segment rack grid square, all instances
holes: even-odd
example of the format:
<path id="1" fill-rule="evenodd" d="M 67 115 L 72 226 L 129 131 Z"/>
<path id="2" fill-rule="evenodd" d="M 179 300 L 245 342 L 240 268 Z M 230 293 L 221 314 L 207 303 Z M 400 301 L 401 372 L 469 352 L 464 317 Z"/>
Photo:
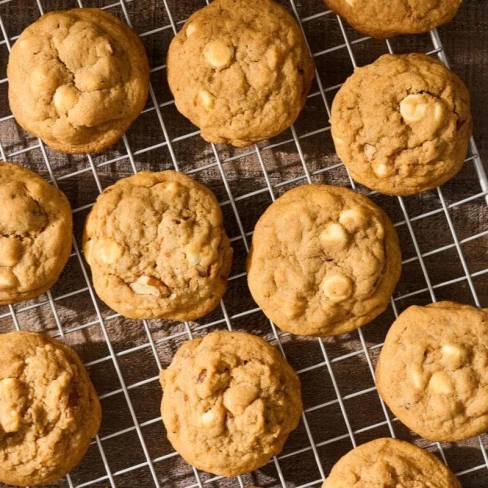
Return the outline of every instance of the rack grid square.
<path id="1" fill-rule="evenodd" d="M 473 139 L 464 169 L 455 179 L 438 189 L 408 198 L 387 197 L 357 186 L 335 154 L 328 122 L 331 101 L 348 73 L 386 53 L 420 51 L 448 62 L 438 32 L 377 42 L 354 31 L 319 0 L 281 0 L 301 25 L 316 63 L 316 78 L 305 108 L 297 123 L 283 134 L 249 148 L 239 149 L 209 145 L 200 138 L 198 130 L 178 114 L 166 82 L 165 57 L 170 41 L 191 13 L 207 3 L 201 0 L 0 0 L 0 158 L 30 167 L 67 193 L 73 207 L 75 230 L 72 255 L 59 283 L 51 291 L 35 300 L 0 308 L 0 331 L 27 329 L 44 331 L 72 345 L 81 354 L 100 395 L 104 416 L 102 427 L 81 464 L 55 486 L 77 487 L 244 487 L 250 485 L 299 488 L 319 487 L 335 461 L 355 446 L 381 436 L 394 436 L 411 441 L 438 454 L 457 474 L 464 487 L 488 486 L 487 434 L 458 444 L 432 444 L 413 435 L 395 419 L 375 392 L 374 365 L 389 325 L 400 312 L 412 304 L 451 299 L 488 307 L 488 180 Z M 366 193 L 389 213 L 401 237 L 405 270 L 388 310 L 371 324 L 342 337 L 319 339 L 293 337 L 274 327 L 252 300 L 246 284 L 245 262 L 255 223 L 265 208 L 287 189 L 312 182 L 339 184 Z M 196 323 L 127 320 L 109 309 L 96 297 L 80 247 L 82 225 L 98 194 L 118 179 L 142 170 L 180 170 L 207 184 L 217 194 L 236 256 L 229 288 L 218 309 Z M 55 9 L 96 6 L 106 9 L 131 25 L 144 41 L 151 63 L 151 86 L 149 100 L 140 118 L 116 146 L 98 155 L 66 156 L 55 152 L 16 126 L 8 106 L 6 68 L 9 50 L 24 28 L 44 13 Z M 231 479 L 217 478 L 188 466 L 168 443 L 159 414 L 160 390 L 157 371 L 167 366 L 182 342 L 216 329 L 244 330 L 263 336 L 282 351 L 301 376 L 305 408 L 299 428 L 291 435 L 283 452 L 258 472 Z"/>

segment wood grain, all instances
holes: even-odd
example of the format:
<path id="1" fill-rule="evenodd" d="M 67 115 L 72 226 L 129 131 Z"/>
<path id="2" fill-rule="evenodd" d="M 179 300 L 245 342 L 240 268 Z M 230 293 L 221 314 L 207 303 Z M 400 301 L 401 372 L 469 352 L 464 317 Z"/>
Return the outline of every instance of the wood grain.
<path id="1" fill-rule="evenodd" d="M 119 318 L 98 300 L 103 328 L 89 293 L 80 261 L 73 255 L 59 283 L 53 288 L 54 310 L 46 297 L 14 306 L 19 327 L 58 334 L 60 322 L 66 339 L 90 365 L 89 370 L 102 400 L 104 416 L 101 433 L 103 452 L 117 487 L 142 488 L 154 486 L 153 473 L 161 487 L 178 488 L 196 485 L 194 471 L 173 453 L 158 417 L 161 392 L 157 379 L 159 367 L 167 367 L 177 347 L 189 338 L 184 324 L 153 321 L 146 323 L 152 339 L 150 343 L 144 323 Z M 169 143 L 154 109 L 143 114 L 127 134 L 127 147 L 123 141 L 101 155 L 72 157 L 46 150 L 47 159 L 59 185 L 67 194 L 75 211 L 76 240 L 79 244 L 84 219 L 99 190 L 133 171 L 132 161 L 127 156 L 129 146 L 137 169 L 159 170 L 173 168 L 175 164 L 212 188 L 222 203 L 228 234 L 234 238 L 235 259 L 233 275 L 241 275 L 245 269 L 246 249 L 221 171 L 235 200 L 241 226 L 248 234 L 271 199 L 256 149 L 238 150 L 219 146 L 220 169 L 212 149 L 195 134 L 196 129 L 176 112 L 166 83 L 164 69 L 156 69 L 151 78 Z M 324 349 L 316 339 L 280 337 L 289 362 L 301 372 L 307 424 L 302 423 L 288 441 L 279 464 L 288 488 L 316 481 L 320 487 L 320 467 L 326 475 L 334 463 L 352 447 L 350 430 L 357 444 L 391 433 L 375 389 L 369 361 L 373 364 L 394 314 L 393 307 L 363 330 L 361 337 L 357 332 L 323 341 Z M 396 198 L 372 195 L 397 224 L 405 261 L 404 272 L 394 298 L 398 313 L 413 303 L 429 303 L 432 299 L 425 276 L 427 272 L 436 299 L 452 299 L 474 304 L 474 298 L 456 245 L 443 208 L 450 205 L 449 215 L 459 240 L 469 239 L 460 246 L 481 306 L 488 307 L 487 235 L 469 241 L 470 236 L 488 231 L 488 211 L 484 197 L 457 204 L 482 192 L 472 161 L 467 163 L 461 174 L 442 188 L 442 193 L 432 191 L 405 199 L 402 207 Z M 316 82 L 306 107 L 295 128 L 305 163 L 301 162 L 291 130 L 269 142 L 259 144 L 260 154 L 275 196 L 307 179 L 305 169 L 312 174 L 312 180 L 349 186 L 347 173 L 336 157 L 330 136 L 326 106 Z M 488 82 L 488 6 L 485 0 L 466 0 L 456 20 L 439 30 L 450 61 L 472 92 L 476 139 L 481 156 L 488 156 L 487 90 Z M 171 21 L 179 27 L 189 14 L 206 3 L 202 0 L 167 0 L 172 15 L 170 19 L 163 0 L 135 0 L 124 3 L 135 30 L 140 34 L 157 29 L 143 37 L 153 68 L 162 67 L 172 34 Z M 342 83 L 354 70 L 336 17 L 329 14 L 315 17 L 303 23 L 324 89 Z M 220 308 L 191 327 L 195 336 L 229 326 L 276 340 L 269 323 L 259 311 L 248 313 L 256 307 L 249 294 L 244 275 L 232 280 L 224 300 L 226 315 Z M 49 178 L 45 159 L 37 141 L 8 119 L 0 121 L 0 140 L 9 160 L 31 167 Z M 36 0 L 14 0 L 0 4 L 0 15 L 9 38 L 13 38 L 40 15 Z M 445 456 L 452 469 L 459 473 L 484 464 L 478 438 L 461 443 L 443 445 Z M 90 486 L 111 487 L 98 446 L 93 445 L 82 463 L 71 473 L 74 486 L 101 478 Z M 387 50 L 384 42 L 369 40 L 360 42 L 362 36 L 345 26 L 358 64 L 371 62 Z M 395 38 L 391 42 L 394 52 L 431 51 L 433 46 L 429 35 Z M 244 485 L 281 486 L 275 463 L 271 463 L 257 473 L 242 477 Z M 140 432 L 155 470 L 151 473 L 110 353 L 116 353 L 118 366 L 139 423 L 144 425 Z M 459 478 L 465 488 L 488 487 L 488 469 L 482 468 L 465 474 Z M 304 0 L 295 2 L 301 18 L 326 12 L 321 0 Z M 395 421 L 391 421 L 397 436 L 437 451 L 437 447 L 417 438 Z M 76 6 L 75 0 L 39 0 L 45 11 Z M 205 472 L 198 475 L 211 487 L 240 487 L 237 479 L 212 481 Z M 0 83 L 0 117 L 8 117 L 7 83 Z M 12 330 L 13 321 L 8 308 L 0 308 L 0 331 Z M 4 78 L 9 51 L 4 42 L 0 48 L 0 78 Z M 83 6 L 111 5 L 111 0 L 85 0 Z M 412 231 L 424 256 L 421 264 L 412 237 Z M 123 19 L 125 15 L 120 5 L 108 9 Z M 329 105 L 336 91 L 326 90 L 326 100 Z M 405 222 L 405 213 L 412 219 L 411 230 Z M 318 447 L 314 453 L 307 430 Z M 362 343 L 370 347 L 368 359 L 364 353 Z M 66 479 L 54 486 L 68 486 Z M 31 151 L 16 153 L 28 147 L 35 147 Z M 480 439 L 487 447 L 488 435 Z M 125 434 L 110 437 L 123 429 Z M 138 469 L 123 472 L 136 464 Z"/>

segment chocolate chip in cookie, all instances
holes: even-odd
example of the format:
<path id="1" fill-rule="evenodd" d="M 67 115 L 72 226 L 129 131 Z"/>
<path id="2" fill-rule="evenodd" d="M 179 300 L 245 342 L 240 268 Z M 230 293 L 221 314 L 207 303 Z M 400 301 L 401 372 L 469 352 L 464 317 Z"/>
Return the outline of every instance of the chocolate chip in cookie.
<path id="1" fill-rule="evenodd" d="M 37 136 L 53 149 L 67 153 L 84 153 L 99 152 L 111 146 L 119 139 L 141 112 L 147 99 L 149 83 L 149 66 L 144 47 L 138 36 L 125 24 L 112 15 L 100 9 L 79 8 L 67 11 L 54 11 L 44 15 L 24 30 L 12 48 L 9 59 L 8 70 L 10 107 L 17 122 L 26 130 Z"/>
<path id="2" fill-rule="evenodd" d="M 486 366 L 488 362 L 488 312 L 471 306 L 450 302 L 438 302 L 425 307 L 413 306 L 404 311 L 390 328 L 378 361 L 377 370 L 377 384 L 379 393 L 398 419 L 419 435 L 434 441 L 454 442 L 480 434 L 488 430 L 488 374 Z"/>
<path id="3" fill-rule="evenodd" d="M 283 330 L 298 335 L 325 336 L 346 333 L 370 322 L 386 308 L 400 275 L 401 269 L 401 258 L 397 234 L 387 215 L 368 198 L 345 188 L 318 184 L 304 185 L 289 191 L 274 202 L 260 218 L 254 230 L 252 245 L 248 260 L 248 283 L 253 297 L 267 316 Z"/>
<path id="4" fill-rule="evenodd" d="M 381 487 L 388 488 L 418 488 L 422 487 L 451 488 L 461 488 L 460 483 L 450 469 L 431 453 L 406 442 L 395 439 L 381 438 L 362 445 L 351 451 L 339 460 L 334 466 L 330 474 L 321 488 Z"/>
<path id="5" fill-rule="evenodd" d="M 54 285 L 70 256 L 72 244 L 72 217 L 70 204 L 64 194 L 35 173 L 22 167 L 13 164 L 0 162 L 0 258 L 0 305 L 12 304 L 40 296 Z"/>
<path id="6" fill-rule="evenodd" d="M 277 349 L 259 337 L 241 332 L 216 331 L 209 334 L 202 339 L 194 339 L 184 344 L 178 351 L 169 367 L 160 373 L 163 392 L 161 411 L 168 437 L 173 446 L 187 462 L 199 469 L 215 474 L 228 477 L 235 476 L 260 468 L 281 451 L 289 433 L 297 427 L 302 411 L 302 405 L 299 378 Z"/>
<path id="7" fill-rule="evenodd" d="M 83 244 L 85 256 L 91 268 L 96 292 L 105 303 L 124 316 L 139 319 L 162 318 L 177 320 L 194 320 L 208 313 L 217 306 L 226 289 L 232 258 L 232 250 L 224 229 L 220 207 L 213 193 L 204 186 L 185 175 L 171 170 L 157 173 L 141 172 L 131 177 L 120 180 L 101 194 L 86 221 Z"/>
<path id="8" fill-rule="evenodd" d="M 440 62 L 423 54 L 385 55 L 372 64 L 358 69 L 346 82 L 335 97 L 332 108 L 331 129 L 337 153 L 349 170 L 354 180 L 378 192 L 393 195 L 412 195 L 441 185 L 456 175 L 464 163 L 472 130 L 469 92 L 461 80 Z"/>
<path id="9" fill-rule="evenodd" d="M 379 39 L 391 37 L 401 34 L 413 34 L 422 33 L 449 22 L 454 18 L 463 0 L 390 0 L 386 1 L 370 0 L 325 0 L 326 4 L 338 14 L 345 18 L 355 29 L 363 33 Z"/>
<path id="10" fill-rule="evenodd" d="M 241 147 L 269 138 L 282 132 L 293 124 L 304 105 L 314 76 L 314 64 L 301 30 L 291 15 L 281 6 L 270 0 L 215 0 L 191 16 L 171 43 L 167 60 L 168 80 L 178 110 L 200 128 L 202 137 L 207 141 L 220 144 L 227 143 Z"/>
<path id="11" fill-rule="evenodd" d="M 85 369 L 76 353 L 64 344 L 43 334 L 22 331 L 0 334 L 0 454 L 2 458 L 0 465 L 0 482 L 20 486 L 46 485 L 55 482 L 64 476 L 79 463 L 87 450 L 93 437 L 97 434 L 101 420 L 101 407 L 94 388 Z"/>

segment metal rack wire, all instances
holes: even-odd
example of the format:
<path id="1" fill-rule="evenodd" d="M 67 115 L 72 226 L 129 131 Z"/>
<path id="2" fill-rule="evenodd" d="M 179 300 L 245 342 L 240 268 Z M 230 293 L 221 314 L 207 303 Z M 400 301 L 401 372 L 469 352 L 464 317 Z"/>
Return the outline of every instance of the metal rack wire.
<path id="1" fill-rule="evenodd" d="M 61 483 L 70 487 L 106 486 L 161 487 L 243 486 L 259 483 L 268 486 L 307 488 L 320 485 L 331 465 L 345 452 L 358 444 L 364 435 L 397 435 L 401 427 L 377 396 L 374 384 L 374 359 L 382 345 L 380 340 L 367 338 L 367 329 L 355 331 L 346 340 L 356 345 L 338 353 L 329 340 L 313 339 L 317 351 L 312 362 L 296 360 L 304 385 L 309 374 L 325 373 L 333 396 L 326 401 L 309 401 L 302 417 L 301 434 L 261 475 L 247 475 L 231 480 L 212 477 L 193 468 L 180 478 L 180 466 L 161 472 L 158 465 L 180 457 L 172 450 L 156 456 L 148 442 L 147 430 L 161 424 L 158 411 L 151 412 L 149 420 L 141 421 L 141 411 L 135 406 L 134 393 L 146 385 L 158 385 L 157 371 L 135 382 L 128 382 L 122 362 L 139 352 L 147 352 L 158 371 L 164 366 L 159 348 L 163 344 L 176 344 L 215 327 L 242 328 L 240 320 L 263 315 L 259 309 L 246 303 L 245 309 L 230 310 L 226 296 L 221 303 L 219 313 L 200 323 L 168 327 L 169 332 L 156 338 L 154 321 L 137 323 L 144 337 L 140 344 L 129 347 L 114 345 L 110 324 L 120 318 L 117 314 L 105 310 L 95 295 L 78 240 L 74 239 L 71 260 L 77 276 L 75 289 L 59 294 L 52 291 L 35 301 L 0 309 L 0 324 L 2 331 L 33 326 L 22 316 L 48 308 L 52 327 L 48 332 L 66 341 L 75 333 L 97 329 L 106 348 L 105 353 L 85 363 L 89 370 L 113 368 L 117 387 L 100 395 L 103 403 L 122 398 L 128 410 L 130 425 L 99 434 L 82 465 Z M 309 97 L 309 103 L 320 106 L 325 116 L 320 126 L 302 132 L 295 127 L 275 140 L 233 153 L 226 153 L 221 147 L 207 146 L 203 165 L 183 163 L 175 148 L 178 143 L 191 144 L 200 137 L 194 127 L 175 137 L 170 136 L 172 100 L 161 102 L 154 88 L 154 77 L 166 67 L 158 63 L 152 70 L 153 84 L 144 114 L 151 114 L 162 133 L 164 140 L 134 150 L 128 133 L 116 152 L 101 159 L 86 155 L 85 163 L 67 171 L 53 159 L 53 154 L 38 140 L 17 136 L 15 144 L 11 144 L 11 114 L 0 117 L 0 155 L 3 160 L 19 159 L 22 164 L 32 152 L 43 164 L 43 171 L 54 186 L 81 178 L 91 177 L 98 193 L 102 191 L 105 172 L 123 162 L 132 173 L 139 170 L 138 159 L 164 148 L 173 168 L 203 179 L 206 171 L 214 171 L 222 184 L 221 205 L 235 221 L 236 234 L 232 236 L 233 245 L 242 247 L 243 261 L 253 231 L 245 222 L 242 205 L 250 205 L 263 195 L 271 203 L 286 186 L 330 178 L 339 171 L 346 175 L 344 167 L 337 161 L 323 165 L 314 164 L 303 146 L 308 140 L 329 135 L 328 117 L 330 113 L 329 103 L 340 84 L 327 85 L 320 67 L 316 72 L 316 84 Z M 427 297 L 427 301 L 436 301 L 441 290 L 449 289 L 450 298 L 456 299 L 460 289 L 468 290 L 472 304 L 481 305 L 476 279 L 488 274 L 488 267 L 472 271 L 463 246 L 488 236 L 488 229 L 459 236 L 459 223 L 453 217 L 453 212 L 472 204 L 485 208 L 488 200 L 488 181 L 474 141 L 470 141 L 470 154 L 465 164 L 478 176 L 479 188 L 473 188 L 458 201 L 448 201 L 442 188 L 430 192 L 439 204 L 436 208 L 411 215 L 410 201 L 398 197 L 397 229 L 403 228 L 414 252 L 403 264 L 415 263 L 419 267 L 424 286 L 397 293 L 391 301 L 391 317 L 396 316 L 409 298 Z M 343 41 L 326 49 L 311 50 L 315 60 L 339 51 L 354 69 L 357 65 L 357 50 L 373 42 L 369 38 L 359 37 L 319 2 L 315 13 L 309 14 L 294 0 L 285 0 L 284 4 L 289 7 L 307 36 L 309 24 L 326 19 L 336 24 Z M 443 217 L 452 241 L 425 252 L 417 234 L 416 224 L 431 218 Z M 476 445 L 473 463 L 457 470 L 461 481 L 474 473 L 484 486 L 488 485 L 487 436 L 481 436 L 469 445 Z M 462 273 L 458 276 L 436 283 L 426 261 L 445 252 L 452 252 Z M 245 158 L 254 158 L 263 186 L 242 193 L 232 172 Z M 110 451 L 113 441 L 123 445 L 128 434 L 134 436 L 141 452 L 141 458 L 122 468 L 115 466 Z M 175 34 L 186 19 L 175 18 L 169 0 L 154 3 L 164 12 L 165 23 L 137 33 L 144 39 L 162 33 Z M 368 378 L 371 386 L 347 393 L 338 372 L 339 366 L 357 358 L 360 362 L 345 374 L 356 374 L 359 367 Z M 18 0 L 0 0 L 0 30 L 3 37 L 0 46 L 8 51 L 17 36 L 9 35 L 9 23 L 3 19 L 11 14 Z M 298 156 L 293 176 L 271 166 L 269 160 L 286 147 Z M 64 301 L 83 300 L 92 313 L 91 320 L 68 322 Z M 326 416 L 332 408 L 342 420 L 344 431 L 338 435 L 328 435 L 328 425 L 320 425 L 326 434 L 317 431 L 315 416 Z M 264 321 L 261 333 L 289 356 L 291 348 L 287 347 L 290 336 L 279 331 L 272 323 Z M 360 428 L 354 422 L 364 398 L 370 395 L 375 398 L 379 414 Z M 144 0 L 121 0 L 102 7 L 117 14 L 131 26 L 134 19 L 130 8 Z M 448 62 L 437 30 L 429 34 L 430 47 L 426 52 Z M 307 457 L 309 468 L 297 478 L 289 475 L 300 457 Z M 39 15 L 54 8 L 47 0 L 34 0 Z M 75 218 L 80 218 L 93 205 L 92 201 L 73 208 Z M 231 276 L 229 288 L 245 281 L 245 271 L 240 271 Z M 423 444 L 437 452 L 445 462 L 449 460 L 443 445 Z M 98 455 L 101 470 L 93 474 L 89 464 Z M 394 52 L 394 45 L 386 40 L 384 47 L 386 52 Z M 203 6 L 204 2 L 192 2 L 190 11 Z M 76 6 L 68 2 L 55 8 L 66 8 Z M 86 1 L 76 0 L 78 7 L 88 6 Z M 356 190 L 356 184 L 348 177 L 348 184 Z M 8 81 L 2 78 L 0 88 Z"/>

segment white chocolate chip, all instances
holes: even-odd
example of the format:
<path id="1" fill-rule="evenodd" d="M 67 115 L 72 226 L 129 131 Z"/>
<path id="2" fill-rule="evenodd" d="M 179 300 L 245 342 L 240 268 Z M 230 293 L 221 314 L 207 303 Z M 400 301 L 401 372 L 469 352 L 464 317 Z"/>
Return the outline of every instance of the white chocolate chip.
<path id="1" fill-rule="evenodd" d="M 196 28 L 195 24 L 192 22 L 187 26 L 186 30 L 186 34 L 187 38 L 194 34 L 197 29 Z"/>
<path id="2" fill-rule="evenodd" d="M 411 94 L 404 98 L 400 103 L 400 113 L 406 123 L 413 123 L 418 122 L 425 118 L 427 114 L 428 104 L 426 98 L 423 94 Z"/>
<path id="3" fill-rule="evenodd" d="M 228 67 L 231 63 L 233 58 L 234 52 L 233 47 L 228 45 L 224 41 L 220 40 L 216 40 L 208 43 L 204 49 L 204 56 L 208 63 L 215 69 L 223 69 Z"/>
<path id="4" fill-rule="evenodd" d="M 429 384 L 429 390 L 430 390 L 437 394 L 448 394 L 452 393 L 453 389 L 450 378 L 446 372 L 442 371 L 437 371 L 439 372 L 434 373 L 431 378 Z"/>
<path id="5" fill-rule="evenodd" d="M 345 0 L 347 4 L 351 6 L 352 7 L 354 7 L 354 0 Z"/>
<path id="6" fill-rule="evenodd" d="M 74 86 L 70 85 L 63 85 L 58 88 L 54 94 L 53 101 L 55 107 L 60 114 L 65 114 L 70 110 L 77 104 L 79 97 L 79 92 Z"/>
<path id="7" fill-rule="evenodd" d="M 175 194 L 177 193 L 178 185 L 174 182 L 170 182 L 166 184 L 164 188 L 165 190 L 166 191 L 171 194 Z"/>
<path id="8" fill-rule="evenodd" d="M 169 295 L 169 291 L 168 287 L 158 280 L 152 277 L 145 276 L 141 276 L 134 282 L 129 285 L 133 292 L 139 295 L 142 295 L 158 297 L 165 297 Z"/>
<path id="9" fill-rule="evenodd" d="M 93 242 L 91 239 L 86 241 L 83 251 L 84 251 L 85 261 L 86 259 L 87 263 L 91 265 L 91 258 L 93 247 Z"/>
<path id="10" fill-rule="evenodd" d="M 354 230 L 365 227 L 368 223 L 369 219 L 365 212 L 359 207 L 355 207 L 349 209 L 343 210 L 340 214 L 339 218 L 339 222 L 349 230 L 353 231 Z"/>
<path id="11" fill-rule="evenodd" d="M 187 254 L 187 259 L 189 264 L 193 267 L 195 266 L 200 262 L 201 258 L 200 254 L 199 254 L 195 252 L 190 252 L 188 253 Z"/>
<path id="12" fill-rule="evenodd" d="M 391 175 L 391 171 L 387 164 L 381 163 L 379 163 L 381 164 L 374 165 L 373 168 L 374 173 L 380 178 L 385 178 Z"/>
<path id="13" fill-rule="evenodd" d="M 345 142 L 342 138 L 334 136 L 333 137 L 333 141 L 336 147 L 339 146 L 344 145 L 345 143 Z"/>
<path id="14" fill-rule="evenodd" d="M 376 147 L 370 144 L 365 144 L 364 148 L 364 152 L 366 156 L 369 160 L 373 159 L 377 151 Z"/>
<path id="15" fill-rule="evenodd" d="M 0 290 L 10 289 L 16 286 L 17 282 L 17 279 L 11 270 L 7 268 L 2 268 L 4 269 L 0 269 Z"/>
<path id="16" fill-rule="evenodd" d="M 418 390 L 424 389 L 426 381 L 426 378 L 424 373 L 421 367 L 419 366 L 412 366 L 410 369 L 410 373 L 409 377 L 411 382 L 414 387 Z"/>
<path id="17" fill-rule="evenodd" d="M 0 396 L 4 398 L 4 397 L 8 396 L 11 397 L 15 394 L 15 390 L 18 386 L 20 382 L 17 378 L 5 378 L 1 380 L 0 381 Z"/>
<path id="18" fill-rule="evenodd" d="M 49 76 L 43 68 L 34 68 L 31 72 L 29 77 L 29 81 L 31 89 L 35 92 L 44 92 L 44 87 L 49 81 Z"/>
<path id="19" fill-rule="evenodd" d="M 338 223 L 329 223 L 319 236 L 320 241 L 324 247 L 330 247 L 342 249 L 346 247 L 349 239 L 349 235 L 342 225 Z"/>
<path id="20" fill-rule="evenodd" d="M 216 420 L 216 416 L 210 409 L 209 411 L 203 414 L 200 419 L 202 426 L 207 427 L 208 427 L 214 424 Z"/>
<path id="21" fill-rule="evenodd" d="M 114 240 L 110 239 L 102 239 L 96 243 L 96 255 L 97 259 L 105 264 L 114 264 L 121 258 L 123 254 L 123 250 Z"/>
<path id="22" fill-rule="evenodd" d="M 29 47 L 30 42 L 29 38 L 18 41 L 20 42 L 19 43 L 19 47 L 22 49 L 27 49 L 25 48 Z"/>
<path id="23" fill-rule="evenodd" d="M 336 273 L 338 274 L 327 275 L 323 281 L 322 288 L 326 297 L 332 301 L 337 303 L 341 302 L 345 300 L 351 296 L 353 291 L 353 285 L 351 280 L 346 276 L 340 273 Z"/>
<path id="24" fill-rule="evenodd" d="M 453 344 L 444 344 L 441 349 L 444 362 L 447 363 L 447 366 L 453 369 L 457 369 L 462 366 L 466 358 L 467 354 L 465 349 L 461 346 Z"/>
<path id="25" fill-rule="evenodd" d="M 198 100 L 199 102 L 205 109 L 210 110 L 214 108 L 215 104 L 215 98 L 212 94 L 205 90 L 202 90 L 198 95 Z"/>
<path id="26" fill-rule="evenodd" d="M 444 111 L 443 108 L 442 104 L 439 102 L 438 101 L 435 105 L 434 112 L 434 118 L 436 122 L 440 122 L 442 119 Z"/>

